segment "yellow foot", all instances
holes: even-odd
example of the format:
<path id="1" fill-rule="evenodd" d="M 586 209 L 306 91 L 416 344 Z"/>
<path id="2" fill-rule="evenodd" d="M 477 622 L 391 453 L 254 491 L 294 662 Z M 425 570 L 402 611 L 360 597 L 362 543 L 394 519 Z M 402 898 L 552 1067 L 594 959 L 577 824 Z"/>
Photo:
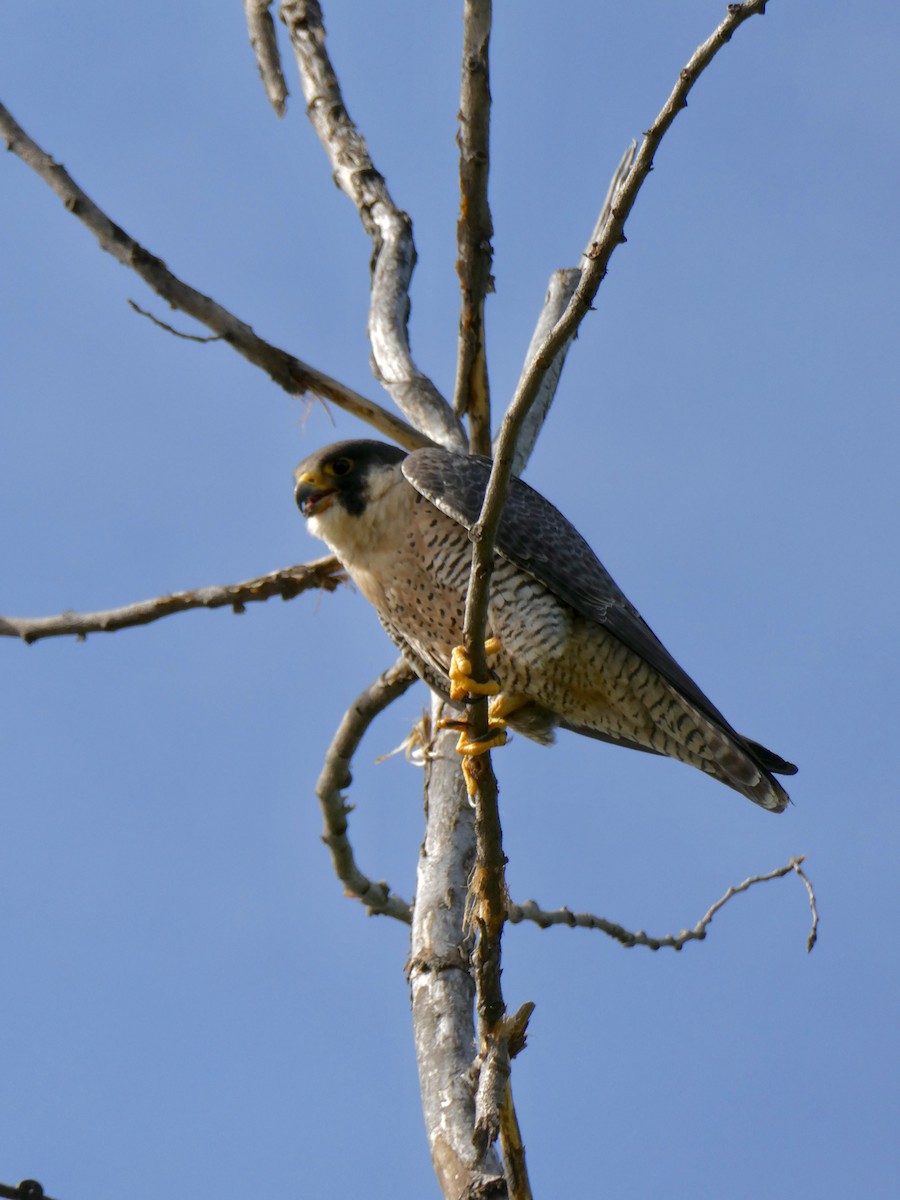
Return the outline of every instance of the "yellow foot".
<path id="1" fill-rule="evenodd" d="M 452 652 L 449 673 L 451 700 L 458 702 L 467 700 L 474 696 L 497 696 L 501 687 L 495 678 L 484 683 L 472 679 L 472 664 L 464 646 L 456 646 Z M 502 646 L 498 638 L 492 637 L 485 641 L 485 653 L 489 655 L 496 654 Z"/>
<path id="2" fill-rule="evenodd" d="M 505 718 L 529 703 L 529 698 L 521 694 L 509 694 L 505 693 L 496 695 L 490 699 L 488 704 L 489 720 L 491 724 L 505 724 Z"/>
<path id="3" fill-rule="evenodd" d="M 505 745 L 509 739 L 503 722 L 492 723 L 487 732 L 480 736 L 470 736 L 467 722 L 465 718 L 442 718 L 438 723 L 439 727 L 457 730 L 460 734 L 456 749 L 460 755 L 469 756 L 476 756 Z"/>
<path id="4" fill-rule="evenodd" d="M 470 763 L 470 759 L 507 744 L 508 737 L 503 721 L 492 722 L 487 732 L 480 736 L 470 736 L 466 718 L 442 718 L 438 723 L 439 728 L 448 728 L 458 730 L 460 735 L 456 747 L 457 753 L 464 756 L 462 765 L 468 794 L 471 798 L 477 792 L 477 782 Z"/>
<path id="5" fill-rule="evenodd" d="M 440 727 L 457 729 L 460 734 L 456 749 L 463 757 L 463 770 L 469 795 L 474 796 L 477 791 L 476 773 L 470 759 L 506 744 L 507 734 L 502 716 L 498 711 L 496 716 L 492 713 L 489 717 L 489 727 L 485 735 L 471 736 L 466 718 L 444 718 L 439 723 Z M 449 697 L 457 703 L 465 703 L 476 697 L 492 697 L 491 705 L 496 706 L 501 700 L 499 683 L 495 678 L 483 683 L 472 678 L 472 663 L 463 645 L 453 648 L 448 674 L 450 682 Z M 502 647 L 499 639 L 492 637 L 485 641 L 485 654 L 490 655 L 496 654 Z"/>

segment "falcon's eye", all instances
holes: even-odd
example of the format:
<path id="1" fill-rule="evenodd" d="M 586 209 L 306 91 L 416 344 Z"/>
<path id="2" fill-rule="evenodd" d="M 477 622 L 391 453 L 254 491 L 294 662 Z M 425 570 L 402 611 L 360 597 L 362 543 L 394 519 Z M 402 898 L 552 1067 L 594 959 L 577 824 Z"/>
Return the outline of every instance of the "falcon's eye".
<path id="1" fill-rule="evenodd" d="M 353 467 L 353 461 L 346 457 L 342 457 L 335 460 L 330 469 L 332 474 L 338 477 L 343 477 L 350 473 Z"/>

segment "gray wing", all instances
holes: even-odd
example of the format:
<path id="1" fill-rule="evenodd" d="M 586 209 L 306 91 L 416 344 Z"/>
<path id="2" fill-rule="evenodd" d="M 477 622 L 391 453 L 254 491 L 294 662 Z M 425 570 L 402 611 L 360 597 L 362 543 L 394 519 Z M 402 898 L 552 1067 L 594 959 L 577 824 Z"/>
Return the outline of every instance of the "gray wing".
<path id="1" fill-rule="evenodd" d="M 708 717 L 743 744 L 764 768 L 790 774 L 797 769 L 776 755 L 739 734 L 673 658 L 613 580 L 581 535 L 549 501 L 521 480 L 513 478 L 499 527 L 496 550 L 553 592 L 583 616 L 598 623 L 651 666 Z M 491 466 L 489 459 L 452 453 L 437 447 L 413 451 L 402 463 L 403 474 L 418 491 L 443 512 L 469 529 L 479 517 Z"/>

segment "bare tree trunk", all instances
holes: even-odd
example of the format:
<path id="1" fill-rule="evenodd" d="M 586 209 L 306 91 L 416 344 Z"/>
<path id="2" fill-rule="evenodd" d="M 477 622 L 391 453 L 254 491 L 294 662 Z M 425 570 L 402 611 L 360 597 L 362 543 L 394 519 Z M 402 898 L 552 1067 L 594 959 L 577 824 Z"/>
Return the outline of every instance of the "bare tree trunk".
<path id="1" fill-rule="evenodd" d="M 475 1109 L 473 1066 L 476 1055 L 474 1016 L 475 985 L 470 969 L 473 938 L 465 932 L 468 883 L 475 857 L 474 811 L 464 788 L 453 734 L 443 730 L 436 735 L 425 768 L 426 831 L 418 864 L 409 968 L 415 1042 L 425 1121 L 434 1167 L 444 1196 L 507 1196 L 500 1160 L 491 1147 L 480 1157 L 474 1145 Z M 442 704 L 435 699 L 431 713 L 437 719 Z"/>

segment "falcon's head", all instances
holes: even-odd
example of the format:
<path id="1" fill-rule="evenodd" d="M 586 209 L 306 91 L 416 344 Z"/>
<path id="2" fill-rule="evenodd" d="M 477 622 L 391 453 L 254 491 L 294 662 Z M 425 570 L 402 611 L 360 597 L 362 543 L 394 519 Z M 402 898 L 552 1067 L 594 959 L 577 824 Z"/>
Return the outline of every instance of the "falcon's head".
<path id="1" fill-rule="evenodd" d="M 406 452 L 397 447 L 374 440 L 347 440 L 326 446 L 303 460 L 295 470 L 295 501 L 306 518 L 319 516 L 334 507 L 352 516 L 362 516 L 370 500 L 377 496 L 387 482 L 397 478 L 397 466 L 406 456 Z"/>

